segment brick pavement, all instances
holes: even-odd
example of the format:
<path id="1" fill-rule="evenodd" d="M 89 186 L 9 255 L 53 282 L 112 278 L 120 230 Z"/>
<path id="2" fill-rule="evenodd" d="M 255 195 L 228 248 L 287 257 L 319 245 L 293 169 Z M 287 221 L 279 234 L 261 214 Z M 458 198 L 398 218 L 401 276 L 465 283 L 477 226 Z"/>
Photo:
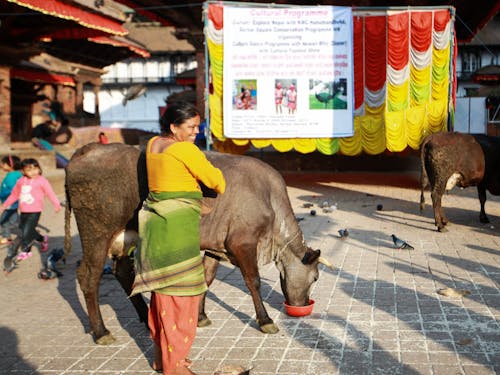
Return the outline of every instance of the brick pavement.
<path id="1" fill-rule="evenodd" d="M 272 264 L 261 269 L 263 295 L 267 310 L 281 330 L 275 336 L 258 332 L 253 306 L 238 270 L 227 264 L 222 264 L 207 299 L 207 313 L 214 324 L 199 330 L 191 355 L 194 362 L 193 370 L 200 375 L 212 374 L 223 366 L 236 364 L 252 368 L 251 375 L 286 374 L 290 375 L 317 374 L 489 374 L 500 373 L 500 295 L 499 290 L 500 270 L 500 198 L 489 195 L 486 208 L 492 223 L 487 226 L 479 223 L 476 189 L 455 190 L 442 201 L 451 223 L 448 233 L 435 232 L 430 206 L 421 216 L 418 209 L 419 192 L 413 175 L 354 173 L 327 174 L 291 175 L 287 177 L 292 203 L 309 245 L 320 249 L 338 268 L 333 271 L 322 266 L 311 296 L 316 302 L 313 314 L 305 318 L 292 318 L 284 314 L 278 272 Z M 8 276 L 0 275 L 0 374 L 154 374 L 150 367 L 153 351 L 147 330 L 139 322 L 132 306 L 112 276 L 104 274 L 101 286 L 100 304 L 106 325 L 117 339 L 112 346 L 96 346 L 88 332 L 88 321 L 83 299 L 75 278 L 75 269 L 80 253 L 76 229 L 73 221 L 74 249 L 63 269 L 64 277 L 44 282 L 36 278 L 42 260 L 38 252 Z M 63 246 L 63 213 L 53 214 L 49 205 L 40 222 L 50 230 L 51 248 Z M 463 298 L 452 298 L 439 295 L 435 291 L 445 287 L 470 290 L 471 294 Z M 391 232 L 415 246 L 415 251 L 399 251 L 392 248 Z M 323 213 L 319 205 L 326 201 L 338 207 L 332 213 Z M 351 235 L 344 241 L 338 238 L 337 229 L 348 228 Z M 301 206 L 307 202 L 315 204 L 316 216 L 309 215 L 310 208 Z M 375 208 L 378 204 L 384 205 L 380 212 Z M 2 259 L 6 249 L 0 249 Z"/>

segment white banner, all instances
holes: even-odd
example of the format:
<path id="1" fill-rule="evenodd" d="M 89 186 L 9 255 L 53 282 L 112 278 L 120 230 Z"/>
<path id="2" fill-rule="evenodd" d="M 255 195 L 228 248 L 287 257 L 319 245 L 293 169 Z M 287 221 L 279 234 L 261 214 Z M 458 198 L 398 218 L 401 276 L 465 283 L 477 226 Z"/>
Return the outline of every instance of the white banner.
<path id="1" fill-rule="evenodd" d="M 325 138 L 353 136 L 353 72 L 352 49 L 352 12 L 350 7 L 338 7 L 334 6 L 255 8 L 224 5 L 224 136 L 230 138 Z"/>

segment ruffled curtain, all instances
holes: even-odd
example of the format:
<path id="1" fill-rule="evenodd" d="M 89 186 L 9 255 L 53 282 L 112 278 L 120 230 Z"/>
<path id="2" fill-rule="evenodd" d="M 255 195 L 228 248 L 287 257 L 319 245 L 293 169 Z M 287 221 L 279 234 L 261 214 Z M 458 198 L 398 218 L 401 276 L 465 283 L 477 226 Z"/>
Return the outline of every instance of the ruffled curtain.
<path id="1" fill-rule="evenodd" d="M 225 139 L 223 133 L 223 4 L 209 4 L 205 12 L 206 21 L 205 34 L 207 40 L 211 87 L 209 95 L 210 123 L 212 133 L 222 144 L 231 142 L 240 147 L 252 145 L 257 148 L 272 147 L 281 152 L 295 150 L 302 153 L 317 151 L 329 155 L 339 152 L 346 155 L 356 155 L 363 153 L 375 155 L 386 151 L 399 152 L 408 147 L 418 149 L 423 139 L 429 134 L 447 129 L 448 118 L 455 104 L 455 93 L 450 88 L 450 68 L 453 69 L 451 77 L 455 86 L 456 43 L 451 43 L 453 26 L 449 9 L 436 10 L 414 9 L 400 11 L 374 12 L 366 13 L 354 11 L 353 22 L 354 98 L 354 136 L 344 138 L 298 139 Z M 227 150 L 231 147 L 221 147 Z"/>

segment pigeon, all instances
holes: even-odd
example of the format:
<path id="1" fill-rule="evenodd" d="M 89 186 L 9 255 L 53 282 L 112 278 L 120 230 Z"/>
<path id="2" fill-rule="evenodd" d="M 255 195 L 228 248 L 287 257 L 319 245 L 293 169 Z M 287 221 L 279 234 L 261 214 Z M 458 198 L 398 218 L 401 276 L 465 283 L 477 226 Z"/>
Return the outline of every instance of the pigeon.
<path id="1" fill-rule="evenodd" d="M 123 107 L 124 106 L 126 106 L 127 102 L 137 98 L 144 94 L 145 95 L 146 90 L 145 86 L 141 84 L 137 84 L 137 85 L 130 86 L 125 92 L 123 95 L 124 96 L 122 100 Z"/>
<path id="2" fill-rule="evenodd" d="M 7 273 L 9 273 L 14 270 L 15 267 L 16 269 L 16 264 L 14 258 L 16 256 L 6 256 L 4 260 L 3 270 Z"/>
<path id="3" fill-rule="evenodd" d="M 246 371 L 243 367 L 239 366 L 227 365 L 229 366 L 224 366 L 222 369 L 215 372 L 214 375 L 249 375 L 250 373 L 251 368 L 247 370 Z"/>
<path id="4" fill-rule="evenodd" d="M 394 244 L 394 246 L 398 249 L 404 249 L 413 250 L 414 248 L 414 247 L 410 245 L 410 244 L 394 235 L 393 233 L 391 236 L 393 240 Z"/>
<path id="5" fill-rule="evenodd" d="M 348 233 L 347 227 L 346 229 L 342 229 L 338 230 L 338 231 L 340 238 L 344 240 L 345 239 L 349 236 L 349 231 Z"/>
<path id="6" fill-rule="evenodd" d="M 3 270 L 4 268 L 4 270 L 7 274 L 11 272 L 15 269 L 17 264 L 15 259 L 17 255 L 18 247 L 20 243 L 20 240 L 21 239 L 17 238 L 8 246 L 6 256 L 4 260 Z"/>
<path id="7" fill-rule="evenodd" d="M 46 265 L 46 270 L 49 271 L 50 278 L 58 277 L 62 276 L 62 272 L 56 268 L 56 264 L 61 258 L 64 264 L 66 262 L 64 256 L 64 249 L 60 248 L 57 249 L 52 249 L 49 254 L 47 258 Z"/>

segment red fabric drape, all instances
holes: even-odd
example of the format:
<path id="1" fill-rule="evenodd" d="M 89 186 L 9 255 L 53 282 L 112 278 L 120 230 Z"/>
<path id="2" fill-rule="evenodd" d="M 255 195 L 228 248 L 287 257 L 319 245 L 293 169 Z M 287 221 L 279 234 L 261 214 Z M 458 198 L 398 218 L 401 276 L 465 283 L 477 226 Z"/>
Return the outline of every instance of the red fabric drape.
<path id="1" fill-rule="evenodd" d="M 452 85 L 452 97 L 453 107 L 456 108 L 456 100 L 457 82 L 456 65 L 457 61 L 458 49 L 458 44 L 456 34 L 454 33 L 453 35 L 454 41 L 452 61 L 452 70 L 453 68 L 452 75 L 453 82 Z"/>
<path id="2" fill-rule="evenodd" d="M 353 53 L 354 75 L 354 95 L 355 109 L 360 107 L 364 101 L 364 71 L 363 38 L 363 17 L 353 17 Z"/>
<path id="3" fill-rule="evenodd" d="M 431 45 L 432 39 L 432 12 L 428 12 L 412 11 L 411 14 L 411 45 L 414 50 L 421 52 L 427 51 Z"/>
<path id="4" fill-rule="evenodd" d="M 213 22 L 214 26 L 217 30 L 221 30 L 223 27 L 223 5 L 221 4 L 209 4 L 208 11 L 208 15 L 209 19 Z"/>
<path id="5" fill-rule="evenodd" d="M 450 14 L 449 10 L 441 10 L 439 11 L 435 11 L 434 14 L 434 30 L 438 32 L 443 31 L 444 31 L 447 25 L 450 20 Z"/>
<path id="6" fill-rule="evenodd" d="M 387 57 L 386 38 L 386 16 L 367 16 L 365 19 L 365 43 L 364 47 L 365 75 L 365 84 L 368 89 L 372 91 L 380 90 L 384 86 L 386 79 L 386 61 Z"/>
<path id="7" fill-rule="evenodd" d="M 394 14 L 388 16 L 388 63 L 396 70 L 400 70 L 407 66 L 409 59 L 409 12 L 402 12 Z"/>

